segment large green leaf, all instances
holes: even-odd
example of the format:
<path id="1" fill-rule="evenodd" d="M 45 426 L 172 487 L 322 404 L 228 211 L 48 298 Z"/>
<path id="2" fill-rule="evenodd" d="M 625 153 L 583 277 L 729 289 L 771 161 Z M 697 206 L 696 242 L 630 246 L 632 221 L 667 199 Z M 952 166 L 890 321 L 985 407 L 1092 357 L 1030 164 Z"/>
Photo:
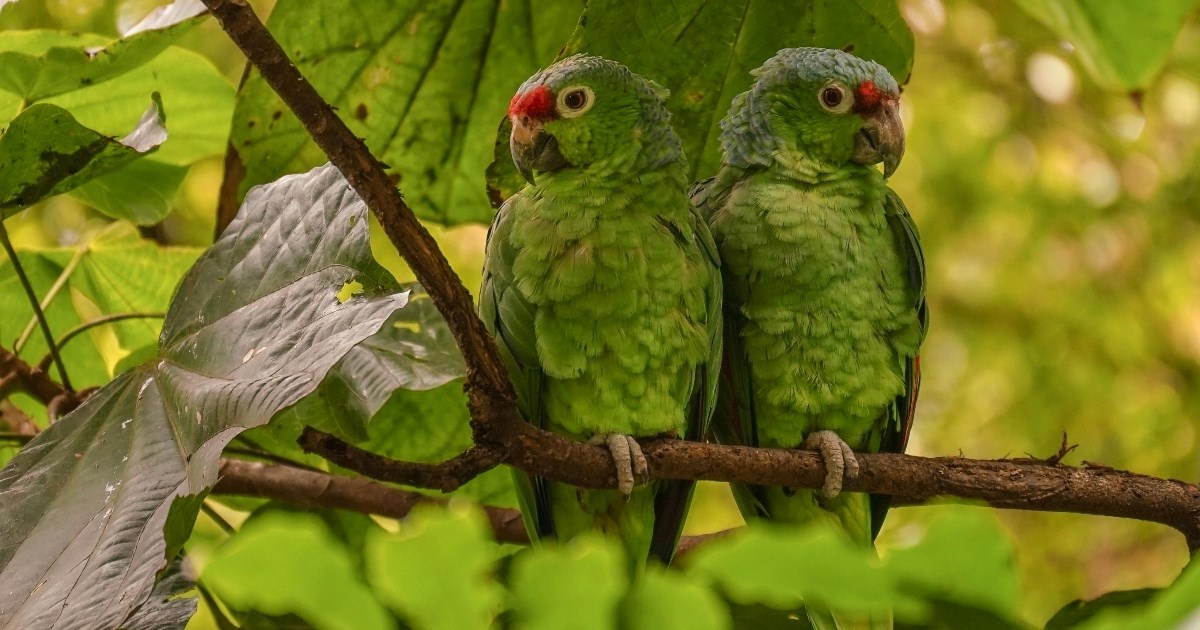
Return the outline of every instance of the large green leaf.
<path id="1" fill-rule="evenodd" d="M 177 47 L 166 47 L 145 60 L 138 66 L 99 85 L 83 83 L 69 91 L 38 100 L 67 109 L 81 124 L 107 135 L 122 135 L 136 123 L 152 93 L 160 92 L 164 106 L 171 116 L 172 135 L 154 156 L 154 160 L 178 166 L 188 165 L 199 159 L 221 153 L 226 145 L 230 118 L 233 110 L 234 90 L 228 79 L 202 55 Z M 33 42 L 40 47 L 53 46 L 64 47 L 99 46 L 108 40 L 102 36 L 51 31 L 0 31 L 0 50 L 6 40 L 13 47 Z M 4 125 L 32 102 L 0 91 L 0 125 Z"/>
<path id="2" fill-rule="evenodd" d="M 484 171 L 491 159 L 496 126 L 516 88 L 541 65 L 549 62 L 567 37 L 583 3 L 578 0 L 329 0 L 317 3 L 300 0 L 280 0 L 268 21 L 271 30 L 300 69 L 379 158 L 392 167 L 407 200 L 420 217 L 450 224 L 489 221 L 492 213 L 485 195 Z M 285 172 L 301 171 L 325 159 L 268 85 L 255 72 L 242 89 L 234 119 L 232 141 L 247 169 L 242 189 L 274 178 Z"/>
<path id="3" fill-rule="evenodd" d="M 1080 627 L 1099 615 L 1110 615 L 1119 616 L 1120 611 L 1128 609 L 1140 614 L 1144 611 L 1145 605 L 1163 589 L 1145 588 L 1135 590 L 1113 591 L 1091 600 L 1076 600 L 1069 603 L 1057 612 L 1045 625 L 1045 630 L 1066 630 Z"/>
<path id="4" fill-rule="evenodd" d="M 1017 618 L 1018 589 L 1012 546 L 991 515 L 968 506 L 939 506 L 923 537 L 910 547 L 892 551 L 881 564 L 871 550 L 852 546 L 840 532 L 816 526 L 801 528 L 770 524 L 760 525 L 695 551 L 688 559 L 689 574 L 714 584 L 735 605 L 734 613 L 739 622 L 771 627 L 788 624 L 784 616 L 772 614 L 771 609 L 797 614 L 803 605 L 814 603 L 848 614 L 892 614 L 897 621 L 918 624 L 949 624 L 938 627 L 1021 628 Z"/>
<path id="5" fill-rule="evenodd" d="M 70 192 L 71 196 L 110 216 L 123 218 L 139 225 L 151 225 L 161 220 L 170 212 L 174 198 L 187 173 L 187 167 L 168 164 L 147 159 L 134 161 L 114 172 L 97 177 Z"/>
<path id="6" fill-rule="evenodd" d="M 623 550 L 616 541 L 596 535 L 584 535 L 565 544 L 539 546 L 520 553 L 513 560 L 509 585 L 512 592 L 512 605 L 516 622 L 512 625 L 519 630 L 551 630 L 571 627 L 576 630 L 609 630 L 617 627 L 619 603 L 628 586 L 628 570 Z"/>
<path id="7" fill-rule="evenodd" d="M 720 163 L 719 125 L 733 97 L 748 88 L 752 78 L 749 73 L 782 48 L 812 46 L 843 49 L 853 45 L 853 54 L 882 63 L 901 83 L 906 82 L 913 63 L 914 39 L 894 0 L 735 0 L 716 2 L 705 0 L 630 3 L 619 0 L 592 0 L 562 54 L 589 53 L 620 61 L 636 72 L 671 90 L 667 105 L 673 115 L 672 124 L 681 139 L 695 179 L 712 175 Z M 494 148 L 496 157 L 488 172 L 489 182 L 502 198 L 510 195 L 522 185 L 507 153 L 508 125 L 502 124 Z"/>
<path id="8" fill-rule="evenodd" d="M 729 612 L 719 597 L 704 584 L 688 579 L 680 572 L 663 570 L 652 565 L 632 586 L 622 605 L 622 627 L 634 630 L 723 630 L 731 627 L 732 623 Z"/>
<path id="9" fill-rule="evenodd" d="M 42 106 L 49 104 L 64 108 L 82 126 L 104 136 L 121 136 L 138 121 L 148 97 L 157 91 L 171 116 L 172 133 L 150 159 L 124 169 L 89 170 L 88 183 L 74 191 L 73 195 L 109 215 L 143 224 L 156 223 L 170 210 L 171 201 L 182 180 L 184 167 L 202 158 L 218 154 L 225 148 L 233 105 L 233 86 L 207 59 L 195 53 L 166 45 L 199 18 L 191 18 L 162 30 L 145 31 L 103 49 L 108 38 L 96 35 L 45 31 L 0 31 L 0 50 L 19 49 L 6 54 L 43 54 L 62 57 L 61 51 L 101 50 L 96 59 L 120 59 L 121 72 L 92 77 L 86 73 L 99 70 L 89 65 L 79 70 L 82 78 L 50 96 L 39 99 Z M 38 104 L 22 110 L 33 101 L 0 90 L 0 126 L 10 121 L 14 128 Z M 166 8 L 159 18 L 147 18 L 147 25 L 163 24 L 195 10 L 194 0 L 182 0 Z M 24 157 L 25 169 L 41 172 L 44 166 Z M 23 67 L 42 67 L 31 62 L 12 66 L 12 72 L 19 76 Z M 80 183 L 74 180 L 51 190 L 56 194 Z M 0 61 L 0 81 L 8 68 Z M 27 194 L 20 198 L 23 205 L 31 196 Z"/>
<path id="10" fill-rule="evenodd" d="M 362 580 L 347 548 L 337 540 L 319 516 L 310 514 L 270 512 L 247 522 L 237 534 L 217 550 L 202 576 L 203 583 L 234 611 L 252 611 L 276 617 L 291 614 L 300 618 L 318 630 L 389 630 L 396 625 Z M 248 624 L 244 627 L 262 627 Z"/>
<path id="11" fill-rule="evenodd" d="M 1146 87 L 1162 66 L 1189 14 L 1197 5 L 1196 0 L 1157 0 L 1151 3 L 1120 2 L 1099 0 L 1017 0 L 1018 5 L 1075 47 L 1083 64 L 1096 81 L 1110 88 L 1132 90 Z"/>
<path id="12" fill-rule="evenodd" d="M 366 555 L 369 580 L 384 601 L 416 627 L 426 630 L 486 630 L 502 609 L 504 591 L 491 575 L 500 548 L 493 542 L 490 529 L 480 510 L 466 504 L 454 504 L 447 509 L 428 506 L 414 510 L 404 521 L 399 534 L 387 535 L 377 532 L 370 538 Z"/>
<path id="13" fill-rule="evenodd" d="M 244 429 L 266 423 L 274 414 L 313 391 L 328 370 L 355 345 L 373 334 L 407 301 L 407 294 L 381 293 L 382 269 L 371 259 L 365 207 L 334 168 L 327 166 L 251 191 L 239 216 L 185 277 L 162 328 L 159 359 L 120 376 L 32 441 L 0 473 L 0 625 L 37 628 L 54 619 L 59 626 L 112 627 L 148 598 L 156 572 L 165 564 L 168 543 L 163 533 L 174 498 L 199 495 L 215 482 L 219 453 L 226 443 Z M 342 301 L 337 296 L 351 280 L 363 284 L 363 294 Z M 169 520 L 177 526 L 187 523 L 196 505 L 194 500 Z"/>
<path id="14" fill-rule="evenodd" d="M 1137 628 L 1147 630 L 1171 630 L 1195 627 L 1200 618 L 1200 563 L 1193 559 L 1176 580 L 1168 587 L 1154 592 L 1149 589 L 1119 594 L 1110 594 L 1089 606 L 1086 614 L 1073 614 L 1077 625 L 1065 626 L 1060 624 L 1054 627 L 1070 627 L 1085 630 L 1118 630 L 1126 628 Z M 1052 621 L 1060 619 L 1061 612 Z"/>
<path id="15" fill-rule="evenodd" d="M 126 37 L 113 41 L 100 36 L 42 31 L 0 31 L 0 89 L 15 94 L 30 103 L 51 96 L 102 83 L 126 73 L 148 62 L 202 19 L 203 4 L 195 0 L 180 0 L 173 5 L 159 10 L 131 29 Z"/>
<path id="16" fill-rule="evenodd" d="M 38 104 L 27 108 L 10 123 L 0 140 L 0 215 L 6 217 L 49 196 L 68 191 L 90 180 L 115 170 L 153 150 L 165 141 L 167 135 L 159 105 L 152 103 L 133 130 L 118 141 L 81 124 L 66 110 L 54 105 Z"/>
<path id="17" fill-rule="evenodd" d="M 52 286 L 62 278 L 62 288 L 44 310 L 53 333 L 60 339 L 67 331 L 105 315 L 164 312 L 179 280 L 200 254 L 200 249 L 184 247 L 162 247 L 140 238 L 135 229 L 127 223 L 114 223 L 74 246 L 45 249 L 18 248 L 17 252 L 36 292 L 44 301 Z M 101 386 L 112 378 L 118 361 L 128 354 L 157 342 L 162 320 L 148 318 L 122 321 L 95 328 L 66 344 L 61 350 L 73 383 L 78 387 Z M 15 298 L 0 300 L 0 339 L 11 342 L 32 324 L 33 311 L 25 299 Z M 22 296 L 18 278 L 6 259 L 0 262 L 0 295 Z M 40 334 L 33 334 L 23 349 L 20 357 L 35 365 L 46 354 L 47 348 Z"/>
<path id="18" fill-rule="evenodd" d="M 838 532 L 814 527 L 805 529 L 764 523 L 729 539 L 718 541 L 695 552 L 689 560 L 689 572 L 719 586 L 732 602 L 745 605 L 760 604 L 783 610 L 799 609 L 805 602 L 817 602 L 850 613 L 884 613 L 893 605 L 901 601 L 893 580 L 877 567 L 869 551 L 855 547 Z"/>
<path id="19" fill-rule="evenodd" d="M 892 551 L 887 558 L 887 571 L 896 577 L 901 588 L 927 599 L 942 600 L 991 612 L 1002 617 L 1015 618 L 1019 597 L 1014 553 L 1012 545 L 992 514 L 978 508 L 962 506 L 937 507 L 936 516 L 931 516 L 924 536 L 920 543 L 911 547 Z M 964 557 L 971 557 L 971 562 L 963 562 Z"/>
<path id="20" fill-rule="evenodd" d="M 188 165 L 200 159 L 220 154 L 226 147 L 234 101 L 234 87 L 228 80 L 205 56 L 174 46 L 163 51 L 142 66 L 102 85 L 86 87 L 45 99 L 41 102 L 56 104 L 70 111 L 81 123 L 106 134 L 119 135 L 136 121 L 149 95 L 155 92 L 160 94 L 164 108 L 169 114 L 170 136 L 154 155 L 153 160 L 179 166 Z"/>

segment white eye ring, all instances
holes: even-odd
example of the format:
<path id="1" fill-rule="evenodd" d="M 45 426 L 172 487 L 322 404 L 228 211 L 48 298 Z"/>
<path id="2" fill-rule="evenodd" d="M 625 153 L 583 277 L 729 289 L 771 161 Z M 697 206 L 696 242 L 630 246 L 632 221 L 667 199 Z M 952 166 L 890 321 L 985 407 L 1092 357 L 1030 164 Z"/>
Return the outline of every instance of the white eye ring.
<path id="1" fill-rule="evenodd" d="M 578 117 L 590 110 L 594 103 L 595 97 L 593 90 L 585 85 L 567 86 L 559 92 L 556 105 L 557 111 L 562 118 L 573 118 Z"/>
<path id="2" fill-rule="evenodd" d="M 836 83 L 830 83 L 821 88 L 818 92 L 817 99 L 823 108 L 832 113 L 839 114 L 845 113 L 854 107 L 854 98 L 853 93 L 840 84 Z"/>

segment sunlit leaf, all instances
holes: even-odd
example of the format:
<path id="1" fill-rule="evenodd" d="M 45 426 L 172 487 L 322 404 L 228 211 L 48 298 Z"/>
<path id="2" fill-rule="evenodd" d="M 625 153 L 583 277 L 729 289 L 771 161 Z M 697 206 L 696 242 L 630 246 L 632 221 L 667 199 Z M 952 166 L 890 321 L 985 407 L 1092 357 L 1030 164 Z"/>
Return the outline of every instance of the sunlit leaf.
<path id="1" fill-rule="evenodd" d="M 163 106 L 169 115 L 170 136 L 151 159 L 177 166 L 189 165 L 199 159 L 220 154 L 224 151 L 228 137 L 234 97 L 234 86 L 208 59 L 197 53 L 174 46 L 163 51 L 142 66 L 102 85 L 86 87 L 45 99 L 41 102 L 56 104 L 68 110 L 84 125 L 110 135 L 120 135 L 136 121 L 148 95 L 155 92 L 161 94 Z"/>
<path id="2" fill-rule="evenodd" d="M 719 597 L 702 583 L 686 579 L 680 572 L 666 571 L 652 567 L 634 584 L 622 605 L 622 627 L 634 630 L 721 630 L 733 627 L 729 612 Z"/>
<path id="3" fill-rule="evenodd" d="M 387 630 L 395 627 L 394 623 L 363 581 L 344 546 L 334 538 L 326 524 L 316 515 L 271 512 L 248 521 L 238 533 L 218 549 L 200 578 L 224 602 L 235 610 L 252 610 L 274 616 L 295 614 L 319 630 Z"/>
<path id="4" fill-rule="evenodd" d="M 419 507 L 406 518 L 399 534 L 387 535 L 377 532 L 370 538 L 366 555 L 370 582 L 390 607 L 412 623 L 413 627 L 429 630 L 487 629 L 502 608 L 504 590 L 492 577 L 492 567 L 499 553 L 488 525 L 480 510 L 460 503 L 449 508 Z"/>
<path id="5" fill-rule="evenodd" d="M 102 36 L 83 34 L 70 34 L 48 31 L 0 31 L 0 89 L 13 93 L 31 102 L 84 87 L 100 84 L 126 73 L 148 62 L 201 20 L 204 6 L 194 0 L 180 0 L 167 11 L 162 11 L 136 27 L 127 37 L 113 41 Z"/>
<path id="6" fill-rule="evenodd" d="M 576 630 L 608 630 L 617 627 L 618 606 L 628 584 L 626 560 L 622 548 L 614 541 L 596 536 L 582 536 L 562 545 L 547 545 L 523 551 L 514 558 L 509 582 L 516 621 L 513 627 L 519 630 L 551 630 L 571 627 Z"/>
<path id="7" fill-rule="evenodd" d="M 705 577 L 719 587 L 733 602 L 741 604 L 761 604 L 781 610 L 799 609 L 805 602 L 815 602 L 850 613 L 882 613 L 901 600 L 892 581 L 875 563 L 872 551 L 855 547 L 836 532 L 820 528 L 801 529 L 781 525 L 763 524 L 733 536 L 709 544 L 693 553 L 688 562 L 689 572 Z"/>
<path id="8" fill-rule="evenodd" d="M 184 247 L 162 247 L 141 239 L 130 224 L 116 223 L 93 235 L 76 246 L 45 249 L 18 248 L 18 253 L 36 293 L 44 298 L 60 276 L 66 273 L 65 285 L 45 310 L 52 332 L 60 339 L 68 331 L 100 315 L 165 312 L 177 282 L 200 254 L 200 249 Z M 73 382 L 77 387 L 101 386 L 120 370 L 115 368 L 122 355 L 156 343 L 161 327 L 161 319 L 146 318 L 118 322 L 95 328 L 70 341 L 61 349 Z M 18 280 L 7 259 L 0 262 L 0 293 L 13 298 L 0 301 L 0 338 L 10 343 L 26 329 L 33 315 L 30 305 L 24 300 Z M 20 354 L 28 362 L 37 364 L 48 350 L 40 334 L 33 334 Z M 116 342 L 114 346 L 103 341 L 110 338 Z"/>
<path id="9" fill-rule="evenodd" d="M 928 599 L 938 599 L 991 611 L 1002 616 L 1015 616 L 1019 597 L 1013 545 L 991 514 L 977 508 L 954 506 L 940 509 L 937 517 L 929 520 L 925 535 L 920 543 L 909 548 L 893 550 L 887 557 L 886 570 L 896 577 L 902 588 Z M 969 556 L 970 562 L 962 561 Z"/>
<path id="10" fill-rule="evenodd" d="M 244 429 L 266 423 L 274 414 L 311 392 L 325 374 L 351 347 L 377 332 L 395 310 L 404 306 L 408 295 L 381 292 L 380 269 L 370 257 L 365 207 L 335 168 L 328 166 L 251 191 L 243 210 L 222 237 L 188 272 L 164 323 L 158 360 L 122 375 L 32 441 L 0 473 L 0 607 L 0 625 L 35 627 L 52 618 L 64 625 L 114 626 L 145 600 L 168 549 L 163 531 L 174 497 L 199 495 L 216 481 L 218 455 L 226 443 Z M 364 286 L 363 294 L 342 303 L 336 298 L 344 284 L 354 279 Z"/>

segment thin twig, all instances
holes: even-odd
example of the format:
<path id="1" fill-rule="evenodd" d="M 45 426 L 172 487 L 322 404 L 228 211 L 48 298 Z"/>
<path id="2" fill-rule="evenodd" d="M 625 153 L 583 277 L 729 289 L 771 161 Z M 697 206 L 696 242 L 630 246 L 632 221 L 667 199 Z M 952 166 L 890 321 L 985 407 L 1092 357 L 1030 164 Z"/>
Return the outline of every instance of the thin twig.
<path id="1" fill-rule="evenodd" d="M 27 443 L 37 436 L 24 433 L 10 432 L 0 432 L 0 442 L 7 442 L 19 444 L 23 444 Z"/>
<path id="2" fill-rule="evenodd" d="M 279 465 L 228 459 L 222 459 L 220 467 L 220 478 L 213 490 L 213 494 L 248 496 L 271 499 L 304 507 L 344 509 L 394 518 L 403 518 L 419 503 L 445 504 L 443 499 L 391 487 L 375 482 Z M 497 541 L 521 544 L 529 543 L 520 515 L 516 510 L 487 506 L 485 510 Z"/>
<path id="3" fill-rule="evenodd" d="M 63 388 L 69 392 L 73 390 L 65 366 L 55 344 L 54 338 L 44 314 L 40 306 L 38 298 L 18 258 L 2 220 L 0 220 L 0 245 L 5 251 L 24 290 L 45 338 L 49 351 L 54 358 Z"/>
<path id="4" fill-rule="evenodd" d="M 121 321 L 136 319 L 161 319 L 165 317 L 165 313 L 157 312 L 129 312 L 131 313 L 109 314 L 80 324 L 68 330 L 58 341 L 58 347 L 60 351 L 71 339 L 92 328 Z M 38 368 L 44 371 L 52 360 L 52 355 L 48 354 L 38 363 Z"/>
<path id="5" fill-rule="evenodd" d="M 473 446 L 454 458 L 438 463 L 425 463 L 403 462 L 378 455 L 354 446 L 334 436 L 307 426 L 297 442 L 305 452 L 315 453 L 340 466 L 378 480 L 447 492 L 455 490 L 480 474 L 493 468 L 502 461 L 499 453 L 485 447 Z"/>
<path id="6" fill-rule="evenodd" d="M 65 285 L 87 252 L 88 247 L 78 247 L 73 255 L 54 282 L 42 297 L 38 306 L 43 310 L 48 309 L 53 300 Z M 15 353 L 20 353 L 32 334 L 38 322 L 36 315 L 29 322 L 14 344 L 13 349 Z"/>
<path id="7" fill-rule="evenodd" d="M 206 501 L 201 501 L 200 510 L 207 516 L 228 536 L 235 534 L 237 530 L 226 520 Z"/>

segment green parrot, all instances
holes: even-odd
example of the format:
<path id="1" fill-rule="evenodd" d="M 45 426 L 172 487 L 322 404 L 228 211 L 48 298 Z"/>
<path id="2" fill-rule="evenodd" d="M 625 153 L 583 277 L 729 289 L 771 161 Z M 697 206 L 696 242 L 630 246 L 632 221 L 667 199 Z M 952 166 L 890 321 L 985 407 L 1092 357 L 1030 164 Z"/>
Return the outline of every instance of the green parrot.
<path id="1" fill-rule="evenodd" d="M 885 184 L 903 156 L 905 136 L 898 112 L 899 87 L 884 67 L 836 49 L 798 48 L 781 50 L 754 72 L 753 87 L 734 98 L 721 127 L 722 165 L 716 176 L 693 187 L 692 198 L 708 221 L 721 256 L 725 295 L 725 357 L 713 434 L 721 442 L 766 447 L 815 449 L 821 453 L 828 473 L 821 491 L 767 486 L 733 486 L 743 516 L 791 523 L 830 522 L 859 544 L 871 545 L 889 507 L 889 497 L 840 492 L 844 478 L 855 478 L 859 468 L 852 452 L 904 452 L 919 387 L 919 349 L 927 328 L 924 261 L 916 228 L 900 198 Z M 872 165 L 883 162 L 882 174 Z"/>
<path id="2" fill-rule="evenodd" d="M 622 540 L 635 570 L 651 557 L 670 563 L 694 487 L 693 482 L 659 481 L 634 488 L 635 475 L 645 475 L 646 461 L 635 439 L 663 436 L 700 440 L 715 409 L 722 333 L 720 276 L 715 245 L 706 225 L 688 200 L 688 165 L 664 104 L 665 90 L 614 62 L 594 56 L 572 55 L 537 73 L 521 86 L 509 105 L 511 155 L 529 184 L 506 201 L 491 224 L 478 312 L 498 342 L 517 392 L 519 409 L 527 422 L 573 439 L 608 446 L 617 465 L 618 490 L 587 490 L 514 471 L 522 511 L 530 538 L 567 540 L 585 531 L 599 531 Z"/>

